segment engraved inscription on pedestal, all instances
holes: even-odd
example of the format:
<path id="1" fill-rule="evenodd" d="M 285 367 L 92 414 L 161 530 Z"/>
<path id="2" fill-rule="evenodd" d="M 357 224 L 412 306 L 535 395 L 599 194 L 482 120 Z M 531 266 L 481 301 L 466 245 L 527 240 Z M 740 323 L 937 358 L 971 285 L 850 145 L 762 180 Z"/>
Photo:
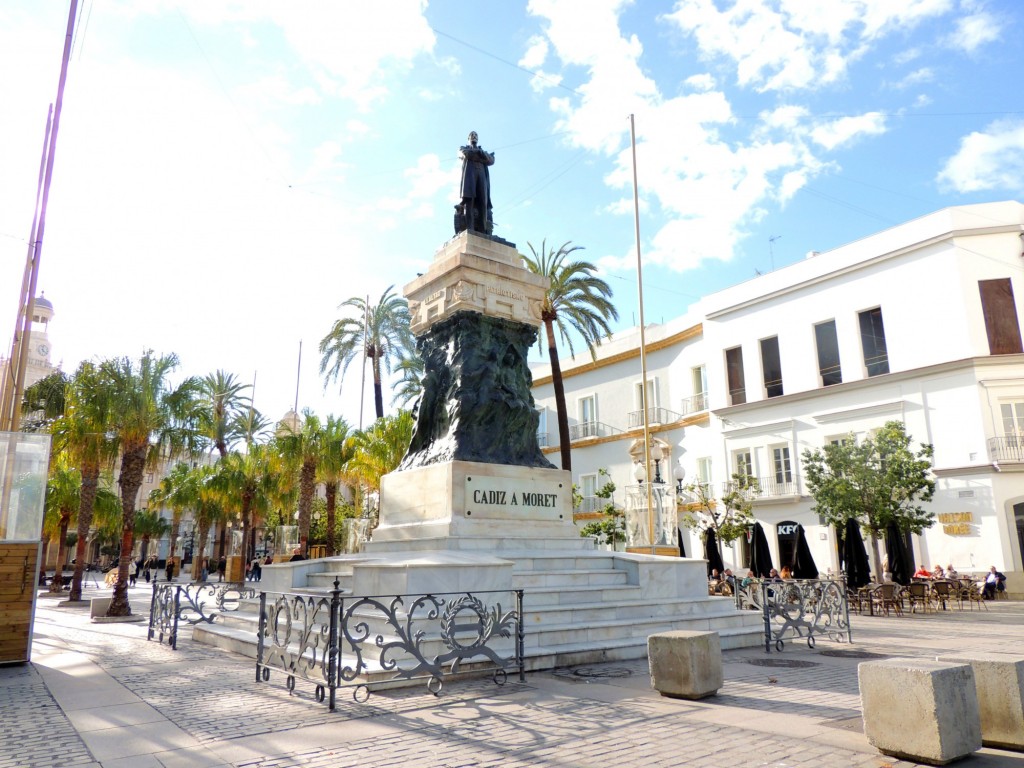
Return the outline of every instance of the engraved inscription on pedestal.
<path id="1" fill-rule="evenodd" d="M 571 491 L 561 482 L 534 477 L 514 479 L 484 475 L 473 475 L 465 477 L 465 515 L 470 516 L 505 519 L 512 518 L 527 520 L 551 520 L 556 521 L 564 519 L 564 510 L 568 508 L 566 502 Z"/>

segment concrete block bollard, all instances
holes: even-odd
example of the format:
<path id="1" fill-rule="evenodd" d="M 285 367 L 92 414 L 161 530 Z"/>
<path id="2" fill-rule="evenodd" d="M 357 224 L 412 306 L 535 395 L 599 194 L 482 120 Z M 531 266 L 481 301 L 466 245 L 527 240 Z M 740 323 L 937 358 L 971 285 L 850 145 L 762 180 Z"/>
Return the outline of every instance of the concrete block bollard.
<path id="1" fill-rule="evenodd" d="M 105 616 L 108 609 L 113 598 L 111 597 L 90 598 L 90 618 L 96 618 Z"/>
<path id="2" fill-rule="evenodd" d="M 666 697 L 689 699 L 698 699 L 714 695 L 723 684 L 721 645 L 718 633 L 701 631 L 671 631 L 648 636 L 648 655 L 652 687 Z"/>
<path id="3" fill-rule="evenodd" d="M 938 661 L 970 664 L 973 670 L 980 713 L 982 744 L 989 746 L 1024 751 L 1024 656 L 998 653 L 969 653 L 965 654 L 949 654 L 938 657 Z"/>
<path id="4" fill-rule="evenodd" d="M 935 765 L 943 765 L 971 754 L 982 746 L 979 710 L 972 669 L 968 664 L 955 664 L 924 659 L 895 658 L 879 661 L 861 663 L 857 669 L 862 702 L 865 734 L 870 744 L 887 755 Z"/>

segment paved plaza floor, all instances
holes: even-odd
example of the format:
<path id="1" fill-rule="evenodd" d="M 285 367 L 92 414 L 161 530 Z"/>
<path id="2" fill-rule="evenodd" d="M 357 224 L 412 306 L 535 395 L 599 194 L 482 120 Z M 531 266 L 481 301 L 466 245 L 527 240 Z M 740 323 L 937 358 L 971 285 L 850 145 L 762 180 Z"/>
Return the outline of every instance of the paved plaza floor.
<path id="1" fill-rule="evenodd" d="M 815 650 L 791 642 L 782 654 L 757 648 L 724 652 L 725 685 L 716 697 L 697 702 L 664 699 L 651 689 L 645 661 L 613 662 L 528 674 L 524 684 L 512 677 L 502 688 L 487 680 L 451 681 L 438 698 L 419 688 L 373 694 L 366 703 L 354 703 L 347 690 L 340 690 L 336 712 L 314 701 L 312 689 L 299 684 L 290 696 L 280 675 L 257 685 L 253 660 L 194 644 L 185 631 L 176 651 L 146 639 L 146 624 L 91 624 L 87 608 L 59 607 L 54 598 L 39 598 L 32 664 L 0 668 L 0 768 L 243 768 L 408 768 L 629 766 L 735 768 L 773 768 L 865 766 L 907 768 L 913 764 L 882 756 L 868 745 L 861 728 L 856 666 L 864 657 L 929 656 L 952 651 L 1024 652 L 1024 603 L 990 602 L 988 611 L 954 611 L 902 617 L 853 617 L 854 645 L 820 641 Z M 1024 767 L 1024 754 L 985 749 L 956 764 L 965 768 Z M 149 591 L 145 583 L 131 591 L 134 611 L 147 613 Z"/>

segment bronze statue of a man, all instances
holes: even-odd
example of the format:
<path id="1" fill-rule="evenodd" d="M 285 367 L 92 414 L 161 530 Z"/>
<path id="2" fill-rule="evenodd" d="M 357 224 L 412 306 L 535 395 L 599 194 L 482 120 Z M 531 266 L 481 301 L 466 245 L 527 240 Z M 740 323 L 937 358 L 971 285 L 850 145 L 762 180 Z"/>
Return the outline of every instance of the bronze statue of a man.
<path id="1" fill-rule="evenodd" d="M 472 130 L 468 137 L 469 144 L 460 148 L 459 154 L 463 162 L 460 189 L 462 217 L 465 223 L 460 227 L 460 215 L 456 216 L 456 233 L 465 229 L 489 235 L 493 233 L 493 223 L 491 219 L 491 207 L 489 173 L 488 167 L 494 164 L 494 153 L 487 152 L 478 145 L 478 134 Z"/>

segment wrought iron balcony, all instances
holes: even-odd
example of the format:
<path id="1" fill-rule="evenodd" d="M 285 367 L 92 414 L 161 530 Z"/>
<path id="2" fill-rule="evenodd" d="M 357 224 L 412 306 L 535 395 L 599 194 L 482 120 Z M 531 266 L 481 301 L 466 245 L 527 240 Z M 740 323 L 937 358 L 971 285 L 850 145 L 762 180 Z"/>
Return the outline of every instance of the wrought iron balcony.
<path id="1" fill-rule="evenodd" d="M 694 483 L 692 488 L 686 485 L 678 495 L 679 501 L 685 504 L 690 504 L 699 503 L 702 497 L 709 501 L 714 499 L 714 491 L 711 483 Z"/>
<path id="2" fill-rule="evenodd" d="M 575 511 L 579 513 L 590 513 L 600 511 L 603 506 L 604 499 L 596 496 L 583 496 Z"/>
<path id="3" fill-rule="evenodd" d="M 682 400 L 682 412 L 684 416 L 707 410 L 707 392 L 702 392 Z"/>
<path id="4" fill-rule="evenodd" d="M 1024 462 L 1024 435 L 1005 435 L 988 439 L 988 449 L 991 461 L 1017 462 Z"/>
<path id="5" fill-rule="evenodd" d="M 621 434 L 622 430 L 611 426 L 601 422 L 594 421 L 590 422 L 583 422 L 569 427 L 571 441 Z"/>
<path id="6" fill-rule="evenodd" d="M 656 407 L 647 408 L 647 424 L 665 424 L 675 422 L 682 418 L 681 415 L 664 408 Z M 643 409 L 628 413 L 628 420 L 629 428 L 631 429 L 643 426 Z"/>
<path id="7" fill-rule="evenodd" d="M 747 488 L 743 493 L 749 499 L 767 499 L 794 496 L 798 495 L 798 484 L 796 475 L 789 475 L 788 479 L 780 479 L 775 475 L 765 477 L 753 478 L 756 483 L 756 487 Z M 729 481 L 723 484 L 723 495 L 737 489 L 737 483 Z"/>

